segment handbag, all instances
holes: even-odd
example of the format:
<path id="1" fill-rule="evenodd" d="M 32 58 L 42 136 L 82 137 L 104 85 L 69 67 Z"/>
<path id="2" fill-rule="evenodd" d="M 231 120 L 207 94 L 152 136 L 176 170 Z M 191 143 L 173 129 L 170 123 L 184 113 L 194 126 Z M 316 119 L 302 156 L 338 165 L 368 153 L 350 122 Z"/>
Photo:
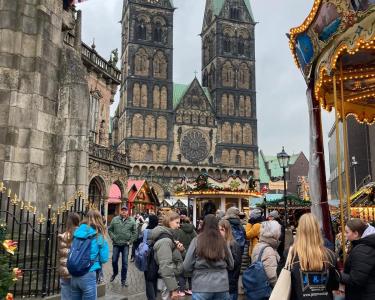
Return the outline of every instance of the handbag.
<path id="1" fill-rule="evenodd" d="M 278 279 L 274 288 L 273 289 L 270 297 L 269 300 L 289 300 L 291 295 L 291 253 L 292 248 L 290 248 L 284 268 L 281 271 Z"/>

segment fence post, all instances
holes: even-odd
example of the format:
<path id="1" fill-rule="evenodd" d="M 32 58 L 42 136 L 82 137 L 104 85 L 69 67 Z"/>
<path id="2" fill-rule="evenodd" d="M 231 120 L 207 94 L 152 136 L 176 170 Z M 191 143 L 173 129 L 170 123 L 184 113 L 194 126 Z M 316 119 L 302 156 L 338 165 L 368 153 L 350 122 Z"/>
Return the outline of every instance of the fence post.
<path id="1" fill-rule="evenodd" d="M 43 269 L 42 288 L 42 297 L 45 297 L 47 294 L 47 283 L 48 269 L 49 251 L 50 253 L 49 248 L 51 236 L 51 205 L 49 205 L 48 208 L 48 213 L 47 217 L 46 230 L 45 237 L 46 237 L 44 253 Z"/>

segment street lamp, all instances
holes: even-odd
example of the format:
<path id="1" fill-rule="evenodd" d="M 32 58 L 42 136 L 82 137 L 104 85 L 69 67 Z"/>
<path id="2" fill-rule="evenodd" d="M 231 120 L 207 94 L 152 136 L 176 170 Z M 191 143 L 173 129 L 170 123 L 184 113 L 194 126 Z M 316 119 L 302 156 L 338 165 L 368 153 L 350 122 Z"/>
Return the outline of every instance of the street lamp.
<path id="1" fill-rule="evenodd" d="M 284 169 L 283 170 L 284 190 L 284 206 L 285 214 L 284 213 L 285 221 L 284 219 L 285 230 L 287 227 L 288 214 L 287 209 L 287 196 L 286 177 L 286 170 L 288 167 L 289 166 L 290 156 L 285 152 L 284 147 L 283 147 L 281 152 L 277 154 L 277 157 L 280 168 Z"/>
<path id="2" fill-rule="evenodd" d="M 356 169 L 358 165 L 358 161 L 357 163 L 355 156 L 352 156 L 351 166 L 353 167 L 354 179 L 354 192 L 358 191 L 357 190 L 357 182 Z"/>

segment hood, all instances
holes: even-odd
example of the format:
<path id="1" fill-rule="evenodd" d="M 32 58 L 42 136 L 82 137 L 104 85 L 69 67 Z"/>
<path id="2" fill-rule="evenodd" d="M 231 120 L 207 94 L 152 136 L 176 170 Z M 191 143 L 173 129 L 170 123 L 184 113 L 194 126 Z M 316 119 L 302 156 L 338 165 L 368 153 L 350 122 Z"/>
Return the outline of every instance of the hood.
<path id="1" fill-rule="evenodd" d="M 370 235 L 371 235 L 375 234 L 375 227 L 374 227 L 370 225 L 369 224 L 367 228 L 362 235 L 361 239 L 362 238 L 364 238 Z"/>
<path id="2" fill-rule="evenodd" d="M 229 207 L 231 208 L 227 209 L 225 216 L 225 219 L 236 218 L 240 219 L 239 218 L 239 214 L 240 212 L 238 208 L 236 207 Z"/>
<path id="3" fill-rule="evenodd" d="M 279 241 L 276 239 L 272 237 L 262 236 L 260 236 L 259 241 L 260 242 L 266 244 L 267 244 L 273 248 L 273 249 L 277 249 L 279 245 Z"/>
<path id="4" fill-rule="evenodd" d="M 91 227 L 86 224 L 82 224 L 75 230 L 74 235 L 74 237 L 84 239 L 86 239 L 94 235 L 96 235 L 96 231 Z"/>
<path id="5" fill-rule="evenodd" d="M 236 226 L 241 225 L 242 227 L 242 225 L 241 221 L 238 217 L 236 218 L 229 218 L 227 219 L 230 224 L 234 226 Z"/>
<path id="6" fill-rule="evenodd" d="M 194 227 L 193 224 L 181 224 L 181 228 L 180 226 L 181 230 L 182 230 L 186 233 L 190 234 L 194 231 Z"/>
<path id="7" fill-rule="evenodd" d="M 161 234 L 165 233 L 170 235 L 173 236 L 171 229 L 168 228 L 163 226 L 158 226 L 153 229 L 152 230 L 149 239 L 153 241 L 155 241 Z"/>

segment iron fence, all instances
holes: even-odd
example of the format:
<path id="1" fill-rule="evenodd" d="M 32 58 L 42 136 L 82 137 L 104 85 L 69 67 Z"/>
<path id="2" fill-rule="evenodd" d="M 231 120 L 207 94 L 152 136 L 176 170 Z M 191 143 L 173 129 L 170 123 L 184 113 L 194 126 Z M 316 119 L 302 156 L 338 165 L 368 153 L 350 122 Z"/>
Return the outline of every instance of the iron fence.
<path id="1" fill-rule="evenodd" d="M 8 189 L 0 182 L 0 220 L 5 223 L 8 229 L 8 235 L 9 239 L 16 241 L 18 246 L 17 251 L 11 259 L 9 266 L 10 269 L 19 268 L 23 271 L 22 279 L 16 281 L 11 290 L 16 297 L 33 297 L 40 296 L 44 297 L 58 293 L 60 290 L 60 284 L 58 268 L 58 234 L 65 232 L 66 219 L 69 212 L 75 212 L 83 216 L 87 211 L 90 205 L 89 201 L 83 197 L 83 192 L 78 192 L 68 201 L 56 209 L 49 205 L 45 213 L 38 212 L 38 209 L 29 202 L 22 201 Z"/>

